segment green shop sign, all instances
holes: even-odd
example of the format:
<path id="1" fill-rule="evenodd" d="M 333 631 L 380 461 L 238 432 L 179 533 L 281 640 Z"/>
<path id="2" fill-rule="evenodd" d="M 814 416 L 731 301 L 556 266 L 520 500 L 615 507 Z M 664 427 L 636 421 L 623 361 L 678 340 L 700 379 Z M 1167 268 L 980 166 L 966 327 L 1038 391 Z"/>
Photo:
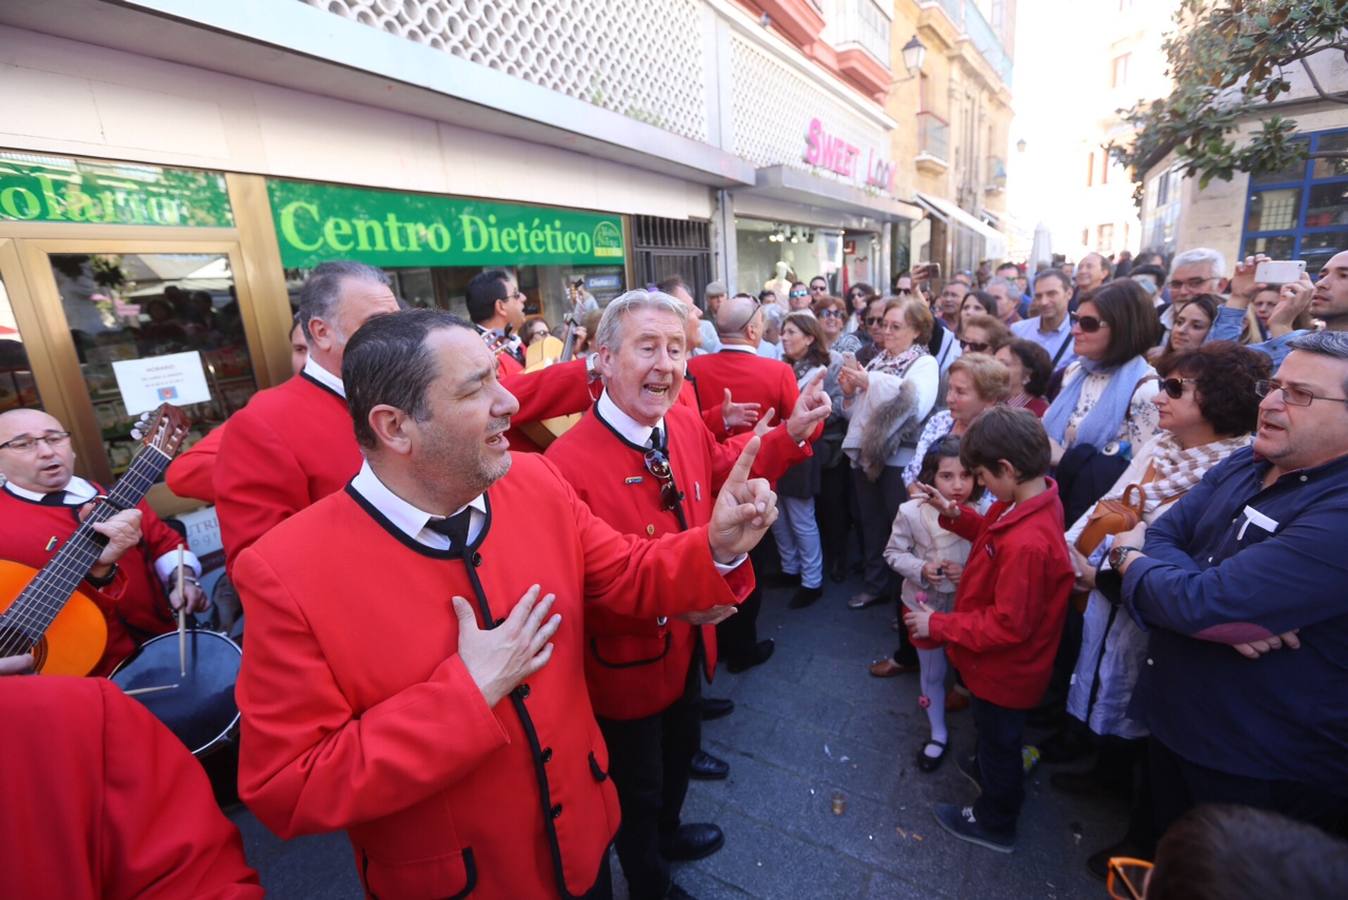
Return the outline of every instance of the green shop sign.
<path id="1" fill-rule="evenodd" d="M 97 224 L 217 227 L 231 227 L 234 223 L 223 174 L 213 172 L 175 169 L 132 163 L 89 160 L 0 151 L 0 221 L 29 221 Z"/>
<path id="2" fill-rule="evenodd" d="M 443 266 L 615 264 L 624 260 L 621 218 L 615 216 L 431 195 L 341 187 L 314 183 L 268 180 L 268 191 L 284 267 L 308 268 L 328 259 L 353 258 L 378 266 Z"/>

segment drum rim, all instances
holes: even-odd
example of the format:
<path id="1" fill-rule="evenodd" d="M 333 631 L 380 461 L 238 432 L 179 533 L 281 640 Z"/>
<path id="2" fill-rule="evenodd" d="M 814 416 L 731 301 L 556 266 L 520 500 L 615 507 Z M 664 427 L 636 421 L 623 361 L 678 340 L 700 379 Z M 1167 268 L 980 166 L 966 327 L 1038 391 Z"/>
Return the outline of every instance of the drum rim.
<path id="1" fill-rule="evenodd" d="M 178 635 L 175 630 L 151 638 L 140 645 L 133 654 L 121 662 L 108 676 L 108 680 L 116 684 L 115 677 L 139 657 L 140 651 L 148 645 L 165 640 L 177 640 Z M 242 718 L 236 702 L 236 713 L 229 723 L 220 733 L 199 748 L 190 749 L 192 756 L 198 757 L 228 738 Z M 189 633 L 208 636 L 224 642 L 242 659 L 242 648 L 225 633 L 206 628 L 190 627 L 184 630 Z"/>

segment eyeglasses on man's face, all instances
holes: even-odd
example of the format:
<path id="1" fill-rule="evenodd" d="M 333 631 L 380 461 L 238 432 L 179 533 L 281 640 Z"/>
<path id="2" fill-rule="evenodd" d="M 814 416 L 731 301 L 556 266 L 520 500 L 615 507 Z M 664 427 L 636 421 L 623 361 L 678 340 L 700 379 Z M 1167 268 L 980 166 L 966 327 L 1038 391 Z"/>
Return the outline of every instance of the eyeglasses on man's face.
<path id="1" fill-rule="evenodd" d="M 0 445 L 0 450 L 7 449 L 22 453 L 34 450 L 40 442 L 52 448 L 57 448 L 63 446 L 69 441 L 71 436 L 69 432 L 49 432 L 43 435 L 33 437 L 26 435 L 20 435 Z"/>
<path id="2" fill-rule="evenodd" d="M 1193 291 L 1198 291 L 1203 289 L 1205 285 L 1215 280 L 1217 276 L 1210 276 L 1204 277 L 1197 276 L 1186 279 L 1171 279 L 1168 284 L 1171 291 L 1178 291 L 1186 289 Z"/>
<path id="3" fill-rule="evenodd" d="M 827 291 L 827 284 L 822 284 L 820 285 L 811 285 L 809 288 L 810 292 L 823 293 Z"/>
<path id="4" fill-rule="evenodd" d="M 883 321 L 881 316 L 871 316 L 864 318 L 864 324 L 868 327 L 876 327 Z"/>
<path id="5" fill-rule="evenodd" d="M 1348 398 L 1317 395 L 1302 387 L 1282 384 L 1276 380 L 1260 380 L 1255 383 L 1255 392 L 1259 397 L 1264 398 L 1276 391 L 1282 391 L 1282 399 L 1285 404 L 1292 406 L 1308 407 L 1316 400 L 1340 402 L 1348 402 Z"/>

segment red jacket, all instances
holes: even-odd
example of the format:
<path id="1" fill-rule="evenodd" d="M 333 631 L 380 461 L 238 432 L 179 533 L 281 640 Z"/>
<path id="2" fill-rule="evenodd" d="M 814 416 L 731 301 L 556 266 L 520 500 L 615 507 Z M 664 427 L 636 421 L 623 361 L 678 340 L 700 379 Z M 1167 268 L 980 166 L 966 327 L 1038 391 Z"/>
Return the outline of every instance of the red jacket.
<path id="1" fill-rule="evenodd" d="M 200 500 L 207 503 L 215 503 L 214 473 L 220 446 L 225 433 L 223 423 L 211 431 L 189 449 L 179 454 L 170 464 L 165 474 L 165 481 L 172 492 L 179 497 Z"/>
<path id="2" fill-rule="evenodd" d="M 4 764 L 0 769 L 0 846 L 5 863 L 0 880 L 6 897 L 33 900 L 177 900 L 181 898 L 262 898 L 257 876 L 246 864 L 238 831 L 219 811 L 205 773 L 179 741 L 138 703 L 105 680 L 53 677 L 0 679 L 0 721 L 4 722 Z"/>
<path id="3" fill-rule="evenodd" d="M 100 589 L 82 581 L 80 590 L 103 611 L 108 629 L 107 644 L 102 658 L 90 674 L 100 676 L 106 675 L 135 650 L 141 639 L 170 630 L 174 622 L 163 585 L 154 569 L 154 561 L 164 554 L 174 551 L 183 538 L 170 528 L 142 501 L 137 507 L 142 513 L 142 540 L 126 551 L 118 563 L 117 574 L 112 583 Z M 78 506 L 46 506 L 17 496 L 0 487 L 0 557 L 38 569 L 51 560 L 78 525 Z M 47 548 L 53 537 L 57 542 Z"/>
<path id="4" fill-rule="evenodd" d="M 639 619 L 597 608 L 587 613 L 584 657 L 586 678 L 595 712 L 606 719 L 627 720 L 659 714 L 682 695 L 695 647 L 696 631 L 689 623 L 672 617 L 663 624 L 652 618 Z M 619 531 L 645 540 L 682 530 L 676 513 L 662 509 L 660 482 L 645 469 L 644 450 L 626 442 L 591 409 L 578 424 L 550 446 L 546 455 L 595 514 Z M 683 493 L 683 507 L 687 528 L 709 522 L 715 497 L 751 434 L 720 445 L 695 412 L 677 403 L 665 416 L 673 481 Z M 766 435 L 753 469 L 756 476 L 775 477 L 809 454 L 808 447 L 800 450 L 781 427 Z M 716 663 L 716 634 L 714 626 L 701 626 L 706 678 L 711 681 Z M 746 565 L 732 575 L 731 586 L 740 600 L 753 588 L 751 568 Z"/>
<path id="5" fill-rule="evenodd" d="M 487 490 L 488 522 L 466 564 L 456 553 L 432 551 L 396 532 L 349 491 L 334 494 L 276 528 L 237 559 L 235 582 L 249 612 L 249 643 L 236 693 L 243 716 L 239 780 L 241 796 L 263 823 L 283 837 L 346 828 L 367 890 L 382 899 L 443 897 L 530 898 L 582 893 L 592 886 L 619 822 L 617 798 L 607 772 L 608 756 L 584 687 L 583 632 L 589 609 L 610 608 L 644 620 L 735 600 L 711 559 L 704 527 L 652 541 L 620 535 L 590 512 L 547 460 L 535 454 L 518 454 L 507 475 Z M 502 620 L 534 582 L 555 595 L 561 622 L 549 664 L 491 709 L 457 653 L 458 625 L 449 598 L 469 597 L 483 627 Z"/>
<path id="6" fill-rule="evenodd" d="M 1066 548 L 1062 507 L 1055 484 L 1050 478 L 1048 490 L 999 518 L 1007 503 L 995 503 L 984 517 L 965 505 L 957 519 L 940 518 L 942 526 L 972 542 L 971 551 L 959 583 L 953 612 L 932 614 L 929 633 L 934 641 L 947 644 L 947 653 L 973 695 L 1010 709 L 1028 709 L 1038 704 L 1047 686 L 1063 625 L 1074 575 Z"/>
<path id="7" fill-rule="evenodd" d="M 688 370 L 695 380 L 698 400 L 704 410 L 720 407 L 724 400 L 724 391 L 729 388 L 734 402 L 756 402 L 761 404 L 760 414 L 766 415 L 769 409 L 775 409 L 777 423 L 785 421 L 791 414 L 799 395 L 796 376 L 790 366 L 780 361 L 761 357 L 753 352 L 724 349 L 718 353 L 692 357 L 688 363 Z M 733 433 L 748 431 L 750 427 L 741 427 Z"/>
<path id="8" fill-rule="evenodd" d="M 222 540 L 231 574 L 236 556 L 280 522 L 345 485 L 359 471 L 362 459 L 345 399 L 303 374 L 255 395 L 244 408 L 230 418 L 217 463 L 214 483 Z M 515 395 L 521 406 L 513 421 L 522 422 L 582 411 L 591 403 L 584 361 L 574 361 L 528 374 L 518 373 L 502 378 L 502 384 Z"/>

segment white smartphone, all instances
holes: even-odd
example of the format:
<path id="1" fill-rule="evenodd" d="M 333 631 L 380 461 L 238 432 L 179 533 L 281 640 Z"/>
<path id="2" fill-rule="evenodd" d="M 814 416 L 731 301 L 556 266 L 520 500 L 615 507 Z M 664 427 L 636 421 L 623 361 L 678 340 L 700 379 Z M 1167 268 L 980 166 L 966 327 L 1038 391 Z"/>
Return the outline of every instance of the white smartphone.
<path id="1" fill-rule="evenodd" d="M 1305 261 L 1266 261 L 1257 264 L 1254 280 L 1258 283 L 1277 285 L 1297 283 L 1305 272 L 1306 265 Z"/>

